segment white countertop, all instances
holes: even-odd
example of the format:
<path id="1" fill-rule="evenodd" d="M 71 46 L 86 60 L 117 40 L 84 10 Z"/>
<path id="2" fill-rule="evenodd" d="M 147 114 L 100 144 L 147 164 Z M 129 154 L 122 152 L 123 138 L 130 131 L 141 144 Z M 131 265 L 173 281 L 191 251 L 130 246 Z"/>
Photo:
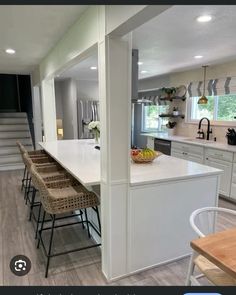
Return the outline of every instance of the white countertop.
<path id="1" fill-rule="evenodd" d="M 43 148 L 68 171 L 84 185 L 87 186 L 100 184 L 100 151 L 94 148 L 95 144 L 93 139 L 84 139 L 80 140 L 65 140 L 39 143 Z M 166 181 L 191 178 L 216 174 L 220 174 L 221 170 L 196 163 L 164 155 L 162 155 L 155 159 L 152 163 L 146 164 L 136 164 L 131 161 L 131 178 L 130 182 L 131 186 L 162 182 Z"/>
<path id="2" fill-rule="evenodd" d="M 85 139 L 81 140 L 62 140 L 47 142 L 41 142 L 39 143 L 42 147 L 48 153 L 58 162 L 69 172 L 85 186 L 95 185 L 100 184 L 100 151 L 94 148 L 96 144 L 94 143 L 94 139 L 88 140 Z"/>
<path id="3" fill-rule="evenodd" d="M 200 139 L 199 142 L 196 142 L 191 141 L 187 140 L 192 138 L 189 137 L 179 136 L 176 135 L 170 136 L 166 133 L 160 133 L 156 132 L 158 133 L 141 133 L 141 135 L 151 137 L 162 139 L 170 140 L 171 141 L 180 142 L 188 144 L 196 145 L 206 147 L 223 150 L 232 152 L 236 152 L 236 146 L 232 145 L 229 145 L 226 143 L 208 141 L 210 142 L 203 141 L 202 143 Z"/>
<path id="4" fill-rule="evenodd" d="M 131 168 L 131 182 L 130 180 L 131 185 L 139 185 L 151 183 L 155 183 L 173 180 L 182 180 L 190 178 L 198 177 L 216 174 L 220 174 L 221 170 L 210 167 L 193 162 L 177 158 L 165 155 L 162 155 L 157 158 L 151 163 L 145 164 L 138 164 L 132 163 Z"/>

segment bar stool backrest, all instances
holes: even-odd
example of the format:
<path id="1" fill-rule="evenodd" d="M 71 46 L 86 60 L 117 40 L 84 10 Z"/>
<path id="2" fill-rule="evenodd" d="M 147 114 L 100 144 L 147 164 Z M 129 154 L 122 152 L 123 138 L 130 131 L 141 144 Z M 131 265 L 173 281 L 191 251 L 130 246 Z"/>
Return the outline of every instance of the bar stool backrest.
<path id="1" fill-rule="evenodd" d="M 27 152 L 22 154 L 23 161 L 25 165 L 26 166 L 28 171 L 30 172 L 30 169 L 33 164 L 33 163 Z"/>

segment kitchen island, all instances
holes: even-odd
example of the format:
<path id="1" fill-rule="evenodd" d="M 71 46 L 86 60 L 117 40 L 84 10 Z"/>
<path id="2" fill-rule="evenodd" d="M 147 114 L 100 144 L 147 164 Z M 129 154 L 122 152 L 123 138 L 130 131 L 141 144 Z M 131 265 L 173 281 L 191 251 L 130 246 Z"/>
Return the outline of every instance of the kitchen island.
<path id="1" fill-rule="evenodd" d="M 114 219 L 118 226 L 122 221 L 125 226 L 122 236 L 103 228 L 102 229 L 102 243 L 109 238 L 108 235 L 112 235 L 113 243 L 117 238 L 117 244 L 120 239 L 124 240 L 126 245 L 122 251 L 125 252 L 124 272 L 118 276 L 126 275 L 168 262 L 184 257 L 190 253 L 189 242 L 196 237 L 189 224 L 189 219 L 191 212 L 198 208 L 208 206 L 217 206 L 218 202 L 218 197 L 219 181 L 221 170 L 165 155 L 162 155 L 149 164 L 136 164 L 130 161 L 130 180 L 127 198 L 124 198 L 126 210 L 121 212 L 117 209 L 117 214 Z M 57 161 L 85 186 L 100 185 L 100 151 L 95 148 L 94 140 L 66 140 L 64 141 L 57 141 L 40 143 L 43 148 Z M 111 226 L 106 224 L 106 217 L 105 210 L 101 210 L 102 214 L 102 227 Z M 113 248 L 109 249 L 109 255 L 116 255 L 117 249 Z M 101 194 L 101 207 L 105 207 L 106 205 Z M 114 275 L 113 280 L 117 277 Z"/>

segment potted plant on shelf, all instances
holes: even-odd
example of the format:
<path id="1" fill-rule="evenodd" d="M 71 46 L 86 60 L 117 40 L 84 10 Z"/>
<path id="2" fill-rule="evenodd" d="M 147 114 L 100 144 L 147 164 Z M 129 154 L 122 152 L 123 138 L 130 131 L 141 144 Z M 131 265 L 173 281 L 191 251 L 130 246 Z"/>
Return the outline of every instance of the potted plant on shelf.
<path id="1" fill-rule="evenodd" d="M 98 121 L 92 121 L 88 124 L 88 128 L 94 135 L 96 145 L 99 141 L 100 133 L 100 122 Z"/>
<path id="2" fill-rule="evenodd" d="M 164 87 L 161 89 L 164 94 L 166 99 L 172 99 L 170 98 L 174 96 L 176 92 L 176 89 L 177 88 L 173 87 L 168 88 Z"/>

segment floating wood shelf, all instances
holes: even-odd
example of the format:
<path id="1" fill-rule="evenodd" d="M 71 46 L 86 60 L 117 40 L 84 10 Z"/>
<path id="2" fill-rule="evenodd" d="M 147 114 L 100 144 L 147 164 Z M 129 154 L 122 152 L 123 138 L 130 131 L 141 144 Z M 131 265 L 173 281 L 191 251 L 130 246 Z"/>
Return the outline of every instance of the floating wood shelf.
<path id="1" fill-rule="evenodd" d="M 174 97 L 161 97 L 160 100 L 167 101 L 171 101 L 175 100 L 180 99 L 183 101 L 187 100 L 186 99 L 186 97 L 172 96 Z"/>
<path id="2" fill-rule="evenodd" d="M 161 114 L 158 116 L 162 118 L 163 117 L 169 117 L 174 118 L 181 117 L 183 120 L 185 117 L 185 115 L 181 114 L 177 115 L 169 114 Z"/>

